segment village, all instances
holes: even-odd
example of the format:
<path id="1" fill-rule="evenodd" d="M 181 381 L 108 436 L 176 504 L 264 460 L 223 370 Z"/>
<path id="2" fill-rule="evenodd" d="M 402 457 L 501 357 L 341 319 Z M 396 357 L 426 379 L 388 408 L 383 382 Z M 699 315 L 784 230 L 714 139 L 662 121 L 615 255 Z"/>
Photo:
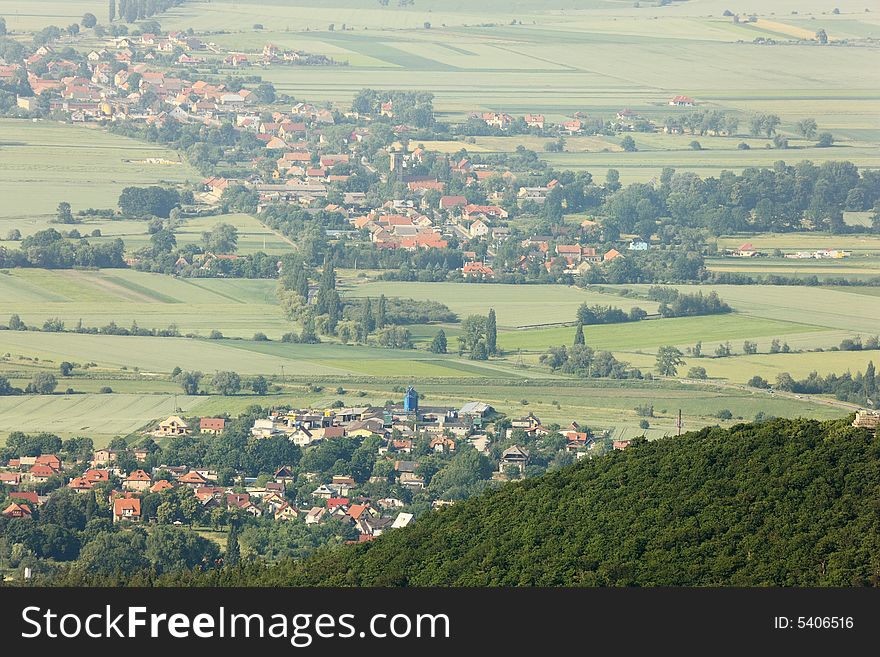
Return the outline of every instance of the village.
<path id="1" fill-rule="evenodd" d="M 240 521 L 299 522 L 309 526 L 338 521 L 357 543 L 371 540 L 388 530 L 408 526 L 420 512 L 452 504 L 461 497 L 461 490 L 446 499 L 427 484 L 441 476 L 445 467 L 455 467 L 456 453 L 474 454 L 487 470 L 472 475 L 498 483 L 540 473 L 547 467 L 530 468 L 558 450 L 569 456 L 566 462 L 598 455 L 606 448 L 625 449 L 633 439 L 613 440 L 573 421 L 569 427 L 544 426 L 534 414 L 507 420 L 484 402 L 470 402 L 458 408 L 420 404 L 418 392 L 411 386 L 406 389 L 402 403 L 376 407 L 271 410 L 263 417 L 256 417 L 247 428 L 248 441 L 267 444 L 274 439 L 297 447 L 296 454 L 304 454 L 299 463 L 275 463 L 255 477 L 240 471 L 221 471 L 195 463 L 164 463 L 161 445 L 198 436 L 209 443 L 229 435 L 230 419 L 222 417 L 185 419 L 175 415 L 159 422 L 129 442 L 135 446 L 123 450 L 110 447 L 94 449 L 86 460 L 64 459 L 53 453 L 14 456 L 0 468 L 4 518 L 28 520 L 63 490 L 92 496 L 111 511 L 113 523 L 195 525 Z M 344 441 L 369 448 L 372 467 L 364 470 L 338 459 L 324 473 L 304 470 L 308 450 L 329 449 Z M 346 472 L 333 473 L 336 466 Z"/>
<path id="2" fill-rule="evenodd" d="M 283 108 L 270 84 L 250 89 L 240 84 L 191 77 L 210 55 L 213 65 L 227 70 L 297 61 L 306 66 L 317 63 L 307 56 L 267 43 L 260 54 L 225 53 L 191 33 L 172 32 L 164 36 L 153 34 L 108 38 L 105 47 L 89 51 L 79 62 L 71 49 L 42 45 L 23 64 L 0 65 L 0 81 L 18 81 L 34 95 L 17 95 L 17 106 L 23 112 L 45 111 L 73 122 L 140 125 L 154 131 L 174 133 L 176 124 L 218 129 L 231 125 L 258 147 L 245 176 L 214 175 L 203 180 L 195 200 L 204 207 L 235 207 L 236 196 L 255 194 L 255 206 L 247 208 L 258 215 L 270 207 L 287 206 L 312 212 L 338 213 L 345 218 L 349 228 L 327 227 L 328 237 L 361 240 L 376 250 L 418 252 L 460 250 L 462 261 L 456 273 L 461 280 L 496 281 L 504 275 L 547 274 L 578 276 L 626 254 L 650 249 L 650 237 L 636 235 L 609 242 L 599 223 L 587 217 L 577 225 L 558 226 L 553 235 L 534 235 L 518 241 L 518 257 L 497 259 L 498 250 L 518 231 L 509 223 L 511 204 L 524 211 L 540 212 L 545 205 L 561 207 L 565 185 L 555 178 L 544 179 L 538 170 L 521 179 L 509 166 L 491 165 L 465 153 L 449 155 L 428 151 L 412 137 L 425 132 L 405 121 L 415 113 L 407 98 L 378 103 L 371 111 L 345 111 L 298 100 Z M 472 113 L 468 119 L 490 130 L 564 137 L 601 131 L 663 130 L 625 109 L 610 121 L 588 119 L 582 112 L 554 126 L 540 114 Z M 676 108 L 692 108 L 696 100 L 677 95 L 666 104 Z M 382 181 L 395 195 L 378 198 L 368 187 Z M 184 257 L 177 263 L 178 274 L 204 264 Z M 129 265 L 138 265 L 138 257 L 129 257 Z M 379 142 L 378 156 L 372 149 Z"/>

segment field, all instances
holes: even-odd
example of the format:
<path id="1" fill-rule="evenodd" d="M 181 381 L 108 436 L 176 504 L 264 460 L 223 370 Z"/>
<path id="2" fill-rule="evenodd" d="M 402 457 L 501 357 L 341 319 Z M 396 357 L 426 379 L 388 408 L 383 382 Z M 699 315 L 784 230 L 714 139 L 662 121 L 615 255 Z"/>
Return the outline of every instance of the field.
<path id="1" fill-rule="evenodd" d="M 181 182 L 201 180 L 201 176 L 173 152 L 161 147 L 114 135 L 100 129 L 60 124 L 45 121 L 33 122 L 0 118 L 0 199 L 0 233 L 4 238 L 10 229 L 18 228 L 24 236 L 46 227 L 60 201 L 70 202 L 74 212 L 82 209 L 115 207 L 120 192 L 125 186 L 155 184 L 165 181 Z M 143 161 L 149 158 L 162 158 L 176 163 L 172 164 L 148 164 Z"/>
<path id="2" fill-rule="evenodd" d="M 784 152 L 765 148 L 767 139 L 701 137 L 702 151 L 689 150 L 693 136 L 635 135 L 640 151 L 620 154 L 617 140 L 571 140 L 567 153 L 543 154 L 543 140 L 528 137 L 505 139 L 477 138 L 474 151 L 512 150 L 520 143 L 535 148 L 555 166 L 589 170 L 599 177 L 609 168 L 619 169 L 623 182 L 651 180 L 667 165 L 712 176 L 721 170 L 771 164 L 778 159 L 850 159 L 861 166 L 880 167 L 876 148 L 880 140 L 880 53 L 875 46 L 758 45 L 751 42 L 759 37 L 783 40 L 804 38 L 824 27 L 832 40 L 876 38 L 880 33 L 878 19 L 855 0 L 838 3 L 840 15 L 831 15 L 822 3 L 785 0 L 757 12 L 758 22 L 737 24 L 721 15 L 727 6 L 719 0 L 636 8 L 632 4 L 603 0 L 558 2 L 550 9 L 535 0 L 511 3 L 491 2 L 426 1 L 409 8 L 372 6 L 352 0 L 276 2 L 269 0 L 218 0 L 208 3 L 191 2 L 161 17 L 166 29 L 195 28 L 228 32 L 210 37 L 219 47 L 254 51 L 267 42 L 327 55 L 348 66 L 308 67 L 273 66 L 260 72 L 280 90 L 302 98 L 347 104 L 368 78 L 370 87 L 386 89 L 423 89 L 432 92 L 440 121 L 461 120 L 471 111 L 540 112 L 557 123 L 577 111 L 608 119 L 625 106 L 661 124 L 667 115 L 690 111 L 665 104 L 675 94 L 693 95 L 701 108 L 722 109 L 740 117 L 742 133 L 753 113 L 778 113 L 782 118 L 781 133 L 789 137 L 792 148 Z M 837 147 L 822 150 L 799 138 L 794 125 L 804 117 L 816 118 L 821 130 L 833 131 Z M 440 143 L 437 149 L 459 148 L 460 144 Z M 752 150 L 736 150 L 744 139 Z"/>
<path id="3" fill-rule="evenodd" d="M 341 270 L 339 281 L 345 297 L 394 296 L 443 301 L 462 317 L 496 308 L 500 343 L 507 356 L 482 363 L 424 351 L 438 326 L 412 326 L 419 350 L 399 351 L 326 342 L 316 346 L 279 343 L 280 334 L 291 328 L 274 302 L 274 280 L 179 279 L 125 270 L 79 271 L 14 270 L 0 275 L 0 318 L 18 312 L 27 323 L 39 326 L 49 317 L 61 317 L 69 328 L 81 318 L 85 326 L 115 322 L 126 327 L 134 319 L 144 328 L 177 324 L 182 332 L 205 335 L 215 327 L 228 337 L 220 340 L 109 336 L 0 330 L 0 370 L 14 385 L 23 386 L 37 370 L 56 370 L 61 360 L 94 365 L 61 382 L 59 389 L 73 388 L 77 394 L 0 399 L 0 432 L 21 428 L 53 430 L 69 435 L 84 431 L 103 439 L 133 430 L 177 407 L 192 413 L 236 412 L 253 403 L 278 403 L 283 399 L 325 406 L 339 397 L 333 392 L 338 384 L 363 392 L 362 402 L 379 403 L 394 396 L 390 387 L 415 381 L 431 397 L 463 402 L 477 397 L 515 414 L 527 399 L 530 409 L 552 418 L 580 417 L 619 432 L 637 431 L 638 418 L 631 409 L 649 397 L 661 413 L 651 424 L 656 435 L 673 430 L 672 412 L 680 407 L 694 425 L 713 421 L 712 414 L 726 407 L 738 417 L 749 418 L 759 411 L 825 416 L 847 412 L 805 400 L 779 399 L 734 387 L 704 388 L 620 387 L 612 382 L 581 382 L 539 366 L 538 357 L 548 346 L 572 343 L 574 311 L 583 302 L 656 310 L 656 305 L 640 297 L 645 288 L 629 285 L 629 292 L 610 286 L 589 290 L 556 286 L 508 286 L 369 282 Z M 876 334 L 880 297 L 870 289 L 716 286 L 717 292 L 737 310 L 734 314 L 707 317 L 647 320 L 632 324 L 586 327 L 587 343 L 650 372 L 657 347 L 670 343 L 684 349 L 702 340 L 704 354 L 711 357 L 717 344 L 729 341 L 737 354 L 744 339 L 756 340 L 762 355 L 689 359 L 681 372 L 694 365 L 705 367 L 710 377 L 739 385 L 757 373 L 771 380 L 783 370 L 802 377 L 814 369 L 823 373 L 862 370 L 874 352 L 812 352 L 766 355 L 771 338 L 784 339 L 794 351 L 833 347 L 845 337 Z M 208 380 L 215 369 L 233 369 L 245 377 L 264 373 L 282 387 L 267 399 L 240 394 L 234 398 L 181 396 L 168 374 L 175 367 L 204 371 Z M 306 382 L 322 382 L 327 391 L 307 393 Z M 250 340 L 256 331 L 267 332 L 271 342 Z M 454 352 L 456 324 L 445 325 Z M 97 394 L 104 385 L 112 388 L 113 395 Z"/>
<path id="4" fill-rule="evenodd" d="M 687 429 L 717 422 L 713 415 L 724 408 L 746 420 L 758 413 L 831 417 L 848 411 L 813 400 L 788 398 L 738 388 L 748 377 L 863 369 L 874 353 L 828 351 L 846 337 L 877 334 L 880 298 L 877 288 L 716 286 L 720 295 L 736 309 L 733 314 L 586 328 L 586 342 L 649 372 L 658 346 L 673 344 L 684 350 L 701 340 L 706 355 L 728 340 L 737 353 L 745 340 L 757 341 L 761 355 L 689 359 L 683 369 L 700 364 L 717 381 L 706 384 L 583 382 L 540 367 L 538 357 L 552 345 L 572 344 L 576 308 L 585 302 L 656 311 L 657 304 L 644 298 L 644 288 L 472 285 L 379 282 L 361 272 L 339 271 L 340 291 L 345 298 L 396 296 L 443 301 L 460 317 L 496 310 L 503 357 L 482 363 L 456 357 L 458 324 L 445 324 L 452 354 L 440 357 L 425 350 L 438 325 L 412 326 L 417 350 L 401 351 L 341 344 L 329 338 L 317 346 L 280 343 L 283 333 L 299 328 L 281 315 L 272 280 L 181 279 L 127 270 L 55 271 L 29 269 L 0 272 L 0 324 L 13 312 L 37 327 L 58 316 L 68 325 L 166 327 L 171 324 L 199 339 L 106 336 L 0 330 L 0 373 L 22 387 L 37 370 L 56 370 L 61 360 L 95 364 L 62 381 L 57 395 L 0 398 L 0 435 L 22 429 L 93 435 L 99 444 L 174 411 L 203 414 L 236 413 L 253 403 L 327 405 L 338 399 L 380 404 L 399 395 L 391 387 L 415 382 L 428 400 L 457 403 L 479 398 L 512 415 L 533 411 L 549 422 L 576 419 L 623 437 L 640 433 L 635 405 L 655 404 L 649 436 L 675 432 L 674 417 L 681 408 Z M 424 0 L 405 8 L 364 0 L 194 0 L 157 17 L 164 30 L 193 28 L 221 48 L 257 51 L 267 42 L 325 55 L 347 65 L 331 67 L 282 66 L 221 72 L 225 75 L 259 75 L 297 99 L 346 107 L 362 87 L 431 91 L 439 122 L 462 122 L 471 110 L 542 114 L 557 123 L 578 112 L 608 120 L 625 107 L 661 125 L 668 116 L 692 110 L 667 106 L 671 95 L 696 97 L 700 109 L 718 109 L 738 116 L 743 134 L 753 113 L 777 113 L 791 149 L 768 148 L 768 139 L 741 135 L 726 137 L 635 133 L 638 152 L 622 152 L 621 136 L 567 137 L 565 153 L 546 153 L 548 139 L 529 135 L 425 143 L 436 151 L 512 152 L 522 144 L 558 168 L 588 170 L 599 180 L 613 167 L 624 183 L 656 179 L 664 165 L 705 175 L 786 161 L 850 159 L 861 167 L 880 168 L 880 52 L 875 43 L 842 41 L 880 38 L 880 19 L 856 0 L 839 0 L 840 16 L 819 0 L 777 0 L 752 23 L 724 18 L 725 0 L 677 2 L 661 7 L 609 0 L 559 0 L 550 8 L 537 0 Z M 197 181 L 201 176 L 171 151 L 82 126 L 0 119 L 0 238 L 16 227 L 26 236 L 49 226 L 59 200 L 71 202 L 74 210 L 113 207 L 125 185 Z M 763 252 L 843 248 L 854 256 L 840 261 L 711 258 L 707 266 L 716 271 L 866 279 L 880 275 L 880 237 L 770 234 L 719 238 L 718 248 L 734 248 L 749 240 Z M 16 39 L 50 24 L 66 26 L 90 11 L 106 22 L 105 1 L 0 0 L 0 11 Z M 271 396 L 184 396 L 169 375 L 174 366 L 211 373 L 220 369 L 270 376 L 278 387 Z M 293 245 L 252 217 L 236 214 L 187 220 L 175 230 L 179 244 L 200 243 L 202 233 L 221 220 L 239 228 L 239 252 L 287 253 Z M 90 220 L 77 228 L 82 233 L 100 230 L 99 242 L 123 237 L 130 252 L 148 244 L 145 222 Z M 809 116 L 835 135 L 834 148 L 819 148 L 796 133 L 796 122 Z M 835 46 L 801 44 L 757 45 L 754 38 L 808 38 L 822 26 Z M 767 355 L 772 339 L 786 341 L 796 353 Z M 850 225 L 869 221 L 865 213 L 846 217 Z M 223 332 L 224 339 L 204 339 L 213 329 Z M 162 158 L 175 164 L 147 164 L 147 158 Z M 253 341 L 256 332 L 265 333 L 271 341 Z M 309 393 L 311 381 L 324 387 Z"/>

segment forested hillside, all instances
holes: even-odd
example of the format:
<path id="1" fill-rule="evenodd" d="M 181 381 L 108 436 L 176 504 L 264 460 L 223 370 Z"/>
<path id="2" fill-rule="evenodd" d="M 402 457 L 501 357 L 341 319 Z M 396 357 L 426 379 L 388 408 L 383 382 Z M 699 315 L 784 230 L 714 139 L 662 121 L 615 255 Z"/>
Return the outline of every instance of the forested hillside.
<path id="1" fill-rule="evenodd" d="M 270 567 L 245 565 L 233 570 L 139 579 L 138 583 L 180 583 L 277 586 L 328 585 L 377 586 L 487 585 L 586 586 L 736 585 L 741 586 L 859 586 L 880 584 L 880 440 L 868 431 L 851 427 L 848 419 L 826 422 L 781 419 L 763 423 L 738 425 L 729 430 L 709 428 L 677 438 L 632 444 L 631 448 L 498 489 L 423 517 L 412 528 L 390 531 L 372 543 L 325 551 L 303 562 L 288 562 Z"/>

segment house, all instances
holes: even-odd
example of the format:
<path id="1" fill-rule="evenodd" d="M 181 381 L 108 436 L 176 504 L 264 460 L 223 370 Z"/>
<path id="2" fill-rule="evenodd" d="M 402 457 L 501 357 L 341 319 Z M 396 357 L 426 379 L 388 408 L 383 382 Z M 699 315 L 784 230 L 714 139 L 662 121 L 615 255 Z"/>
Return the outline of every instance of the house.
<path id="1" fill-rule="evenodd" d="M 327 513 L 327 509 L 324 507 L 315 506 L 306 514 L 305 521 L 306 524 L 317 524 L 321 522 L 321 521 Z"/>
<path id="2" fill-rule="evenodd" d="M 419 489 L 423 489 L 425 485 L 424 477 L 411 472 L 402 472 L 398 478 L 398 482 L 405 487 Z"/>
<path id="3" fill-rule="evenodd" d="M 668 105 L 678 107 L 692 107 L 696 104 L 693 98 L 681 95 L 678 95 L 669 100 Z"/>
<path id="4" fill-rule="evenodd" d="M 357 485 L 353 477 L 336 475 L 332 477 L 330 486 L 334 489 L 337 490 L 340 495 L 345 496 Z"/>
<path id="5" fill-rule="evenodd" d="M 133 491 L 145 491 L 149 489 L 151 485 L 151 478 L 143 470 L 139 469 L 129 474 L 129 476 L 124 480 L 122 485 L 123 489 Z"/>
<path id="6" fill-rule="evenodd" d="M 28 519 L 32 517 L 32 510 L 26 503 L 12 502 L 3 510 L 2 515 L 7 518 L 26 518 Z"/>
<path id="7" fill-rule="evenodd" d="M 32 509 L 38 507 L 40 504 L 40 500 L 38 494 L 32 491 L 27 492 L 20 491 L 16 492 L 11 492 L 8 497 L 12 500 L 27 504 Z"/>
<path id="8" fill-rule="evenodd" d="M 439 208 L 445 210 L 451 209 L 457 207 L 462 207 L 468 204 L 466 196 L 454 195 L 452 196 L 441 196 L 439 203 Z"/>
<path id="9" fill-rule="evenodd" d="M 91 462 L 93 466 L 107 465 L 117 461 L 118 455 L 115 451 L 107 449 L 98 449 L 93 454 L 93 458 Z"/>
<path id="10" fill-rule="evenodd" d="M 226 420 L 223 418 L 201 418 L 199 427 L 200 433 L 207 434 L 217 435 L 223 432 L 225 428 Z"/>
<path id="11" fill-rule="evenodd" d="M 462 272 L 463 276 L 467 278 L 477 278 L 494 279 L 495 273 L 493 269 L 481 262 L 470 262 L 463 265 Z"/>
<path id="12" fill-rule="evenodd" d="M 45 465 L 51 468 L 55 471 L 61 471 L 62 465 L 60 458 L 53 454 L 45 454 L 35 457 L 35 464 Z"/>
<path id="13" fill-rule="evenodd" d="M 18 486 L 21 481 L 21 475 L 17 473 L 0 472 L 0 483 L 10 486 Z"/>
<path id="14" fill-rule="evenodd" d="M 635 251 L 647 251 L 649 246 L 647 242 L 643 240 L 639 239 L 635 239 L 628 245 L 628 250 Z"/>
<path id="15" fill-rule="evenodd" d="M 296 508 L 289 504 L 285 503 L 277 508 L 274 513 L 274 519 L 277 521 L 292 521 L 298 519 L 298 512 Z"/>
<path id="16" fill-rule="evenodd" d="M 511 430 L 518 430 L 531 431 L 540 426 L 541 426 L 541 422 L 539 418 L 532 413 L 529 413 L 526 417 L 522 418 L 514 419 L 511 422 Z"/>
<path id="17" fill-rule="evenodd" d="M 623 257 L 621 253 L 613 248 L 604 254 L 603 258 L 603 262 L 608 262 L 613 260 L 619 257 Z"/>
<path id="18" fill-rule="evenodd" d="M 458 411 L 459 416 L 485 417 L 487 415 L 495 412 L 495 409 L 490 405 L 483 402 L 468 402 L 461 407 Z"/>
<path id="19" fill-rule="evenodd" d="M 748 258 L 755 257 L 759 255 L 759 253 L 750 242 L 743 244 L 737 249 L 733 252 L 733 257 L 743 257 Z"/>
<path id="20" fill-rule="evenodd" d="M 274 481 L 282 483 L 289 481 L 293 481 L 295 478 L 292 467 L 287 465 L 281 467 L 276 470 L 273 476 Z"/>
<path id="21" fill-rule="evenodd" d="M 158 436 L 164 436 L 187 435 L 190 433 L 188 424 L 183 419 L 178 416 L 170 416 L 167 419 L 160 423 L 158 428 L 154 433 Z"/>
<path id="22" fill-rule="evenodd" d="M 880 426 L 880 411 L 862 409 L 857 412 L 854 420 L 851 426 L 858 428 L 864 428 L 877 430 Z"/>
<path id="23" fill-rule="evenodd" d="M 633 439 L 618 439 L 613 441 L 612 446 L 614 450 L 622 450 L 627 448 L 631 443 Z"/>
<path id="24" fill-rule="evenodd" d="M 529 459 L 529 454 L 528 450 L 517 445 L 515 445 L 503 451 L 501 457 L 499 467 L 499 472 L 504 473 L 509 467 L 517 468 L 521 475 L 524 471 Z"/>
<path id="25" fill-rule="evenodd" d="M 163 479 L 158 481 L 150 487 L 149 492 L 152 493 L 160 493 L 166 490 L 174 489 L 174 486 L 167 480 Z"/>
<path id="26" fill-rule="evenodd" d="M 456 444 L 453 439 L 443 436 L 439 436 L 432 439 L 429 445 L 430 449 L 437 453 L 455 452 Z"/>
<path id="27" fill-rule="evenodd" d="M 193 470 L 179 477 L 178 482 L 193 488 L 198 488 L 204 486 L 208 483 L 208 479 L 195 470 Z"/>
<path id="28" fill-rule="evenodd" d="M 489 227 L 485 222 L 480 219 L 478 219 L 472 223 L 469 229 L 469 233 L 471 237 L 483 237 L 487 235 L 490 231 Z"/>
<path id="29" fill-rule="evenodd" d="M 392 524 L 391 523 L 391 528 L 397 529 L 405 527 L 409 525 L 413 520 L 414 516 L 410 513 L 402 513 L 397 516 Z"/>
<path id="30" fill-rule="evenodd" d="M 545 119 L 544 115 L 540 114 L 525 114 L 524 119 L 525 123 L 530 127 L 539 129 L 543 130 L 545 126 Z"/>
<path id="31" fill-rule="evenodd" d="M 26 477 L 28 481 L 35 483 L 44 483 L 58 472 L 49 466 L 41 464 L 34 464 L 27 473 Z"/>
<path id="32" fill-rule="evenodd" d="M 319 499 L 329 500 L 337 494 L 338 492 L 324 484 L 312 491 L 312 496 L 313 496 Z"/>
<path id="33" fill-rule="evenodd" d="M 113 523 L 124 521 L 136 522 L 141 520 L 141 503 L 140 499 L 134 498 L 124 498 L 120 497 L 115 499 L 113 503 Z"/>

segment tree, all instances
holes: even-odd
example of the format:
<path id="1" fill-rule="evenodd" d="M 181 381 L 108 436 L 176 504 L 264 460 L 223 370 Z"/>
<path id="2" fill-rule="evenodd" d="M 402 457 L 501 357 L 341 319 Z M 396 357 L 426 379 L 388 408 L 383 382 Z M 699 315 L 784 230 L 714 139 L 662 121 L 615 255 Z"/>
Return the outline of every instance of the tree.
<path id="1" fill-rule="evenodd" d="M 250 382 L 250 387 L 253 392 L 258 395 L 266 395 L 268 391 L 269 387 L 269 382 L 264 376 L 260 375 L 253 378 Z"/>
<path id="2" fill-rule="evenodd" d="M 12 229 L 7 233 L 6 240 L 9 241 L 21 241 L 22 237 L 21 233 L 19 229 Z"/>
<path id="3" fill-rule="evenodd" d="M 230 396 L 235 394 L 241 390 L 241 380 L 239 375 L 233 371 L 219 371 L 211 378 L 211 386 L 224 396 Z"/>
<path id="4" fill-rule="evenodd" d="M 97 23 L 97 19 L 95 15 L 91 13 L 85 13 L 82 18 L 81 21 L 82 26 L 89 29 L 94 28 Z"/>
<path id="5" fill-rule="evenodd" d="M 655 368 L 661 375 L 668 376 L 676 376 L 678 366 L 683 365 L 684 361 L 682 352 L 674 346 L 664 346 L 659 348 L 656 357 L 656 363 Z"/>
<path id="6" fill-rule="evenodd" d="M 747 340 L 743 344 L 743 353 L 750 355 L 757 354 L 758 348 L 757 343 Z"/>
<path id="7" fill-rule="evenodd" d="M 6 22 L 4 17 L 0 16 L 0 36 L 5 36 L 7 33 L 7 27 Z"/>
<path id="8" fill-rule="evenodd" d="M 767 380 L 758 375 L 751 377 L 746 384 L 747 386 L 756 388 L 761 389 L 769 389 L 770 385 Z"/>
<path id="9" fill-rule="evenodd" d="M 166 229 L 162 229 L 152 235 L 150 240 L 154 254 L 170 253 L 177 245 L 174 233 Z"/>
<path id="10" fill-rule="evenodd" d="M 459 344 L 459 354 L 473 351 L 478 343 L 482 342 L 485 349 L 486 317 L 479 315 L 469 315 L 461 324 L 461 334 L 458 338 Z"/>
<path id="11" fill-rule="evenodd" d="M 199 385 L 203 374 L 198 371 L 181 371 L 175 378 L 176 381 L 181 387 L 186 395 L 197 395 L 199 391 Z"/>
<path id="12" fill-rule="evenodd" d="M 634 152 L 638 150 L 636 144 L 634 140 L 630 135 L 625 135 L 621 141 L 621 146 L 625 152 Z"/>
<path id="13" fill-rule="evenodd" d="M 439 354 L 447 354 L 447 340 L 446 335 L 443 329 L 440 329 L 435 336 L 432 341 L 430 349 L 432 353 Z"/>
<path id="14" fill-rule="evenodd" d="M 236 522 L 231 521 L 228 532 L 224 557 L 224 566 L 234 566 L 239 564 L 240 560 L 240 547 L 238 535 L 238 527 Z"/>
<path id="15" fill-rule="evenodd" d="M 22 331 L 27 330 L 27 325 L 23 321 L 18 314 L 12 314 L 9 319 L 8 326 L 9 330 Z"/>
<path id="16" fill-rule="evenodd" d="M 822 28 L 816 31 L 815 36 L 819 43 L 823 45 L 828 43 L 828 37 L 826 31 Z"/>
<path id="17" fill-rule="evenodd" d="M 131 187 L 123 188 L 118 200 L 118 206 L 123 213 L 134 217 L 152 215 L 164 218 L 168 218 L 172 209 L 178 206 L 180 202 L 180 194 L 174 189 L 157 186 L 143 187 Z"/>
<path id="18" fill-rule="evenodd" d="M 705 367 L 696 366 L 690 368 L 687 375 L 687 378 L 694 379 L 701 379 L 699 380 L 707 379 L 707 373 Z"/>
<path id="19" fill-rule="evenodd" d="M 573 345 L 585 345 L 585 340 L 583 328 L 583 323 L 579 320 L 577 324 Z"/>
<path id="20" fill-rule="evenodd" d="M 824 148 L 831 147 L 834 142 L 834 138 L 831 132 L 822 132 L 819 136 L 816 146 Z"/>
<path id="21" fill-rule="evenodd" d="M 62 201 L 57 205 L 56 222 L 63 224 L 70 224 L 74 223 L 74 220 L 71 209 L 71 205 L 67 201 Z"/>
<path id="22" fill-rule="evenodd" d="M 116 0 L 109 0 L 108 15 L 108 22 L 113 22 L 116 17 Z"/>
<path id="23" fill-rule="evenodd" d="M 380 329 L 384 328 L 386 324 L 387 304 L 387 300 L 384 294 L 381 294 L 378 300 L 375 315 L 375 324 L 376 328 Z"/>
<path id="24" fill-rule="evenodd" d="M 813 139 L 816 134 L 817 126 L 816 119 L 808 118 L 802 120 L 797 123 L 797 127 L 800 134 L 806 139 Z"/>
<path id="25" fill-rule="evenodd" d="M 490 307 L 486 322 L 486 350 L 489 356 L 497 355 L 498 351 L 497 344 L 497 336 L 496 315 L 494 309 Z"/>
<path id="26" fill-rule="evenodd" d="M 234 253 L 237 249 L 238 232 L 236 227 L 230 224 L 225 223 L 221 223 L 214 226 L 210 232 L 204 232 L 202 235 L 202 241 L 206 252 L 225 254 Z"/>
<path id="27" fill-rule="evenodd" d="M 46 372 L 39 372 L 33 376 L 31 382 L 28 386 L 29 391 L 39 394 L 48 395 L 53 393 L 56 388 L 58 383 L 56 378 L 52 373 Z"/>
<path id="28" fill-rule="evenodd" d="M 62 361 L 59 366 L 59 370 L 62 376 L 70 376 L 74 368 L 73 364 L 67 361 Z"/>

